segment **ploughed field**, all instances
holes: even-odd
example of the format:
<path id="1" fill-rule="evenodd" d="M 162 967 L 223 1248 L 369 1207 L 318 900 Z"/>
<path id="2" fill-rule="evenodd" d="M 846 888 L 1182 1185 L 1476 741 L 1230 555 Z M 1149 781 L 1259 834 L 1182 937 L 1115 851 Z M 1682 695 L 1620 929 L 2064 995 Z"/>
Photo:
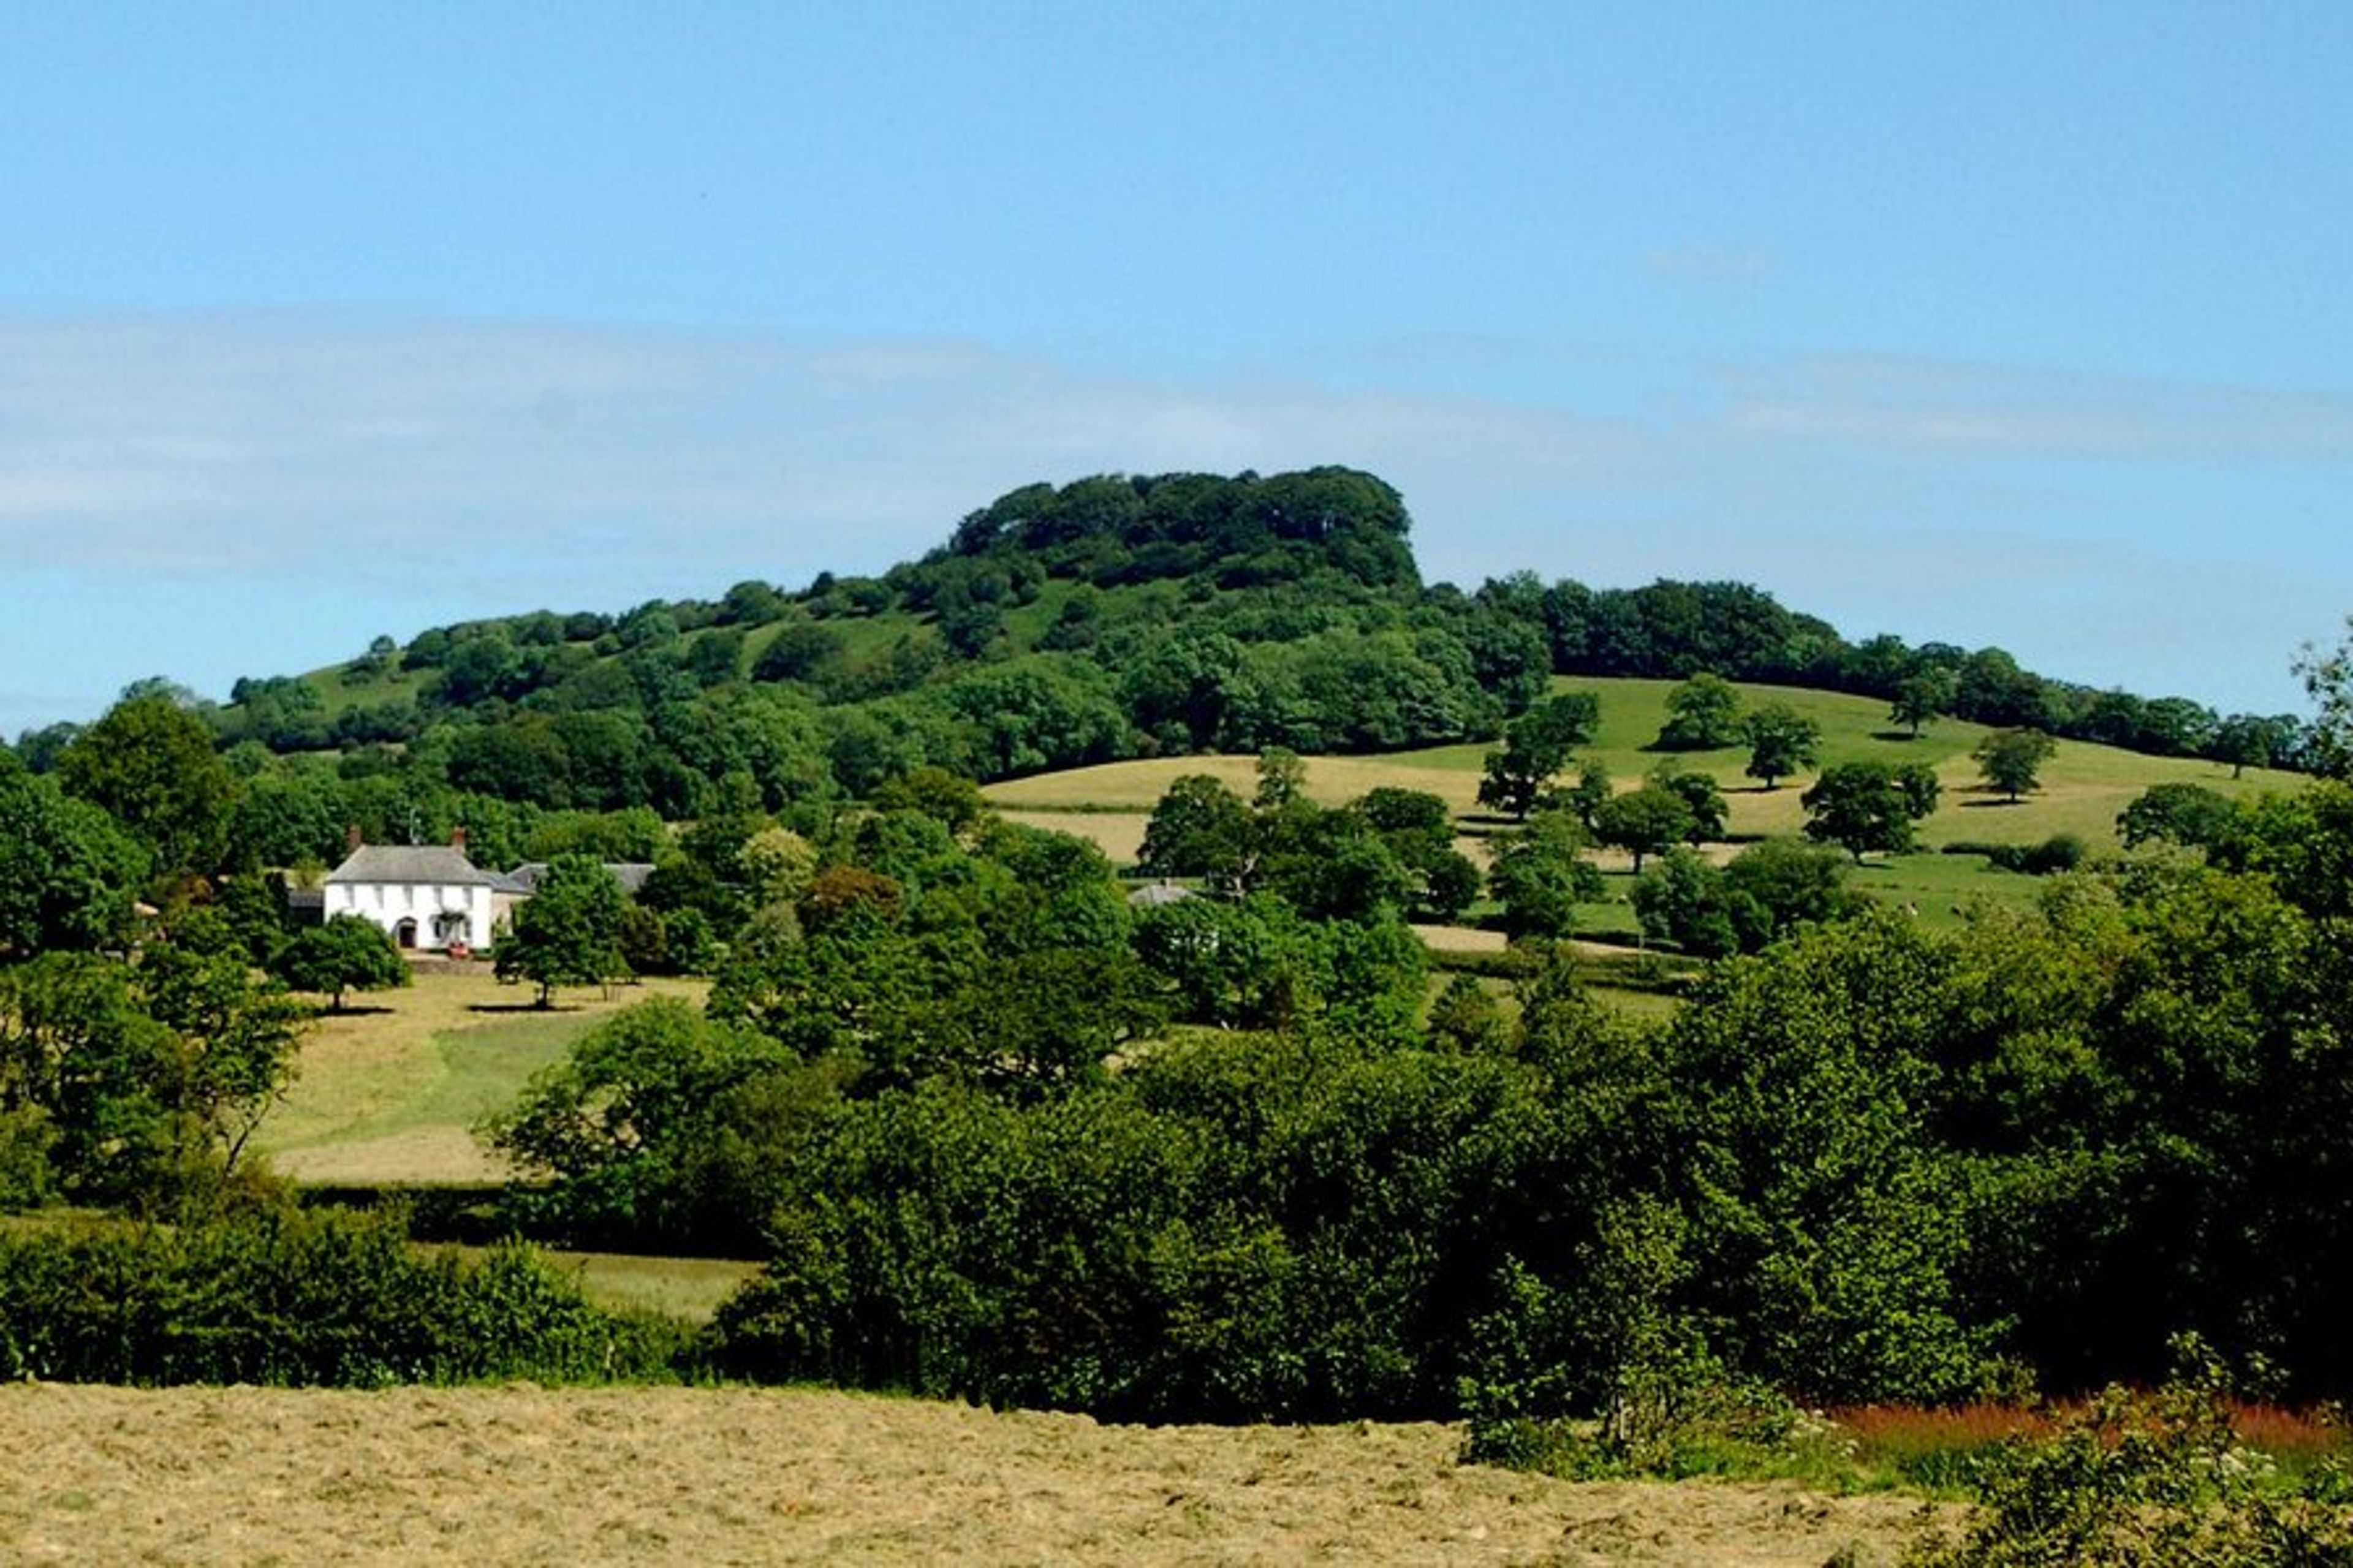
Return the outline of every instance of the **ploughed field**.
<path id="1" fill-rule="evenodd" d="M 141 1390 L 23 1384 L 0 1392 L 0 1558 L 23 1563 L 1458 1563 L 1816 1565 L 1852 1545 L 1854 1562 L 1892 1563 L 1924 1520 L 1918 1500 L 1892 1495 L 1827 1499 L 1777 1483 L 1570 1483 L 1456 1463 L 1460 1430 L 1437 1425 L 1219 1428 L 1105 1426 L 1087 1418 L 805 1390 L 685 1389 Z"/>

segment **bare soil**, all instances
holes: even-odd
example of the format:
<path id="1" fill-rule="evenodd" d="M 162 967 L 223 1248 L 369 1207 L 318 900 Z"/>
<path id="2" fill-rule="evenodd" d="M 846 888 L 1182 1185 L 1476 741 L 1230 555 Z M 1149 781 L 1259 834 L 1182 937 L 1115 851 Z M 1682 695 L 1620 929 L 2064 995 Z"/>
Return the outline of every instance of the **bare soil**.
<path id="1" fill-rule="evenodd" d="M 1105 1426 L 1083 1418 L 810 1391 L 411 1389 L 370 1393 L 236 1388 L 149 1391 L 29 1384 L 0 1392 L 0 1557 L 17 1563 L 1387 1563 L 1705 1564 L 1732 1568 L 1812 1568 L 1851 1545 L 1862 1563 L 1892 1563 L 1923 1520 L 1919 1504 L 1898 1497 L 1826 1499 L 1788 1486 L 1717 1483 L 1577 1485 L 1456 1463 L 1460 1430 L 1434 1425 L 1230 1428 Z"/>

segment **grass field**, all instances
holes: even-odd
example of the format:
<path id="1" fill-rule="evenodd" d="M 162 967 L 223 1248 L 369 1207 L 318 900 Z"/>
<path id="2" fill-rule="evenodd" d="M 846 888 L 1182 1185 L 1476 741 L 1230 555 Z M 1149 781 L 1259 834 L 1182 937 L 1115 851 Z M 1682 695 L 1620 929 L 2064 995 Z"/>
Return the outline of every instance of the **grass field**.
<path id="1" fill-rule="evenodd" d="M 2064 741 L 2042 770 L 2042 787 L 2015 805 L 1985 788 L 1971 753 L 1987 728 L 1947 720 L 1913 738 L 1890 724 L 1883 702 L 1836 693 L 1756 685 L 1738 688 L 1745 708 L 1784 702 L 1821 726 L 1821 766 L 1864 759 L 1930 764 L 1944 787 L 1939 807 L 1919 828 L 1919 852 L 1872 859 L 1854 872 L 1853 884 L 1936 926 L 1954 926 L 1978 901 L 2019 902 L 2034 897 L 2038 879 L 1993 868 L 1982 858 L 1937 852 L 1955 844 L 2031 845 L 2064 833 L 2079 837 L 2094 854 L 2120 850 L 2115 819 L 2142 792 L 2159 782 L 2193 782 L 2238 799 L 2298 789 L 2300 775 L 2254 769 L 2235 780 L 2226 764 L 2156 757 Z M 1121 866 L 1135 863 L 1151 809 L 1176 777 L 1209 773 L 1247 798 L 1256 786 L 1255 757 L 1228 755 L 1155 758 L 1039 775 L 988 786 L 983 794 L 1011 819 L 1090 837 Z M 1600 698 L 1599 732 L 1579 756 L 1600 761 L 1622 790 L 1663 763 L 1714 777 L 1727 799 L 1727 833 L 1737 840 L 1799 835 L 1804 818 L 1801 797 L 1812 771 L 1768 791 L 1745 775 L 1746 748 L 1668 753 L 1647 750 L 1665 720 L 1669 680 L 1563 680 L 1556 689 L 1595 691 Z M 1377 756 L 1310 758 L 1306 763 L 1306 791 L 1320 804 L 1336 806 L 1382 785 L 1426 791 L 1483 831 L 1474 795 L 1489 745 L 1472 743 Z M 1634 931 L 1625 858 L 1603 851 L 1595 858 L 1609 876 L 1610 899 L 1580 910 L 1580 934 L 1630 940 Z M 1483 840 L 1466 835 L 1457 846 L 1483 865 Z M 1709 847 L 1719 860 L 1736 851 L 1736 844 Z"/>
<path id="2" fill-rule="evenodd" d="M 614 988 L 609 995 L 589 987 L 559 992 L 553 1009 L 533 1009 L 528 990 L 499 984 L 488 975 L 426 972 L 407 989 L 357 995 L 346 1014 L 327 1016 L 303 1043 L 297 1079 L 287 1101 L 264 1124 L 256 1144 L 282 1173 L 308 1182 L 361 1184 L 461 1183 L 499 1180 L 506 1171 L 469 1131 L 481 1117 L 512 1102 L 533 1073 L 557 1060 L 604 1014 L 654 994 L 701 995 L 701 984 L 659 981 Z"/>
<path id="3" fill-rule="evenodd" d="M 1883 702 L 1843 694 L 1756 685 L 1738 688 L 1746 708 L 1783 701 L 1822 727 L 1821 765 L 1867 759 L 1928 763 L 1945 788 L 1939 810 L 1921 826 L 1921 842 L 1931 848 L 1953 842 L 2035 843 L 2063 831 L 2098 848 L 2117 847 L 2115 818 L 2140 792 L 2160 782 L 2193 782 L 2239 798 L 2300 788 L 2299 775 L 2252 768 L 2239 780 L 2225 764 L 2156 757 L 2065 741 L 2042 770 L 2042 789 L 2014 805 L 1984 790 L 1970 752 L 1988 730 L 1949 720 L 1929 727 L 1915 741 L 1889 725 Z M 1674 683 L 1661 680 L 1600 679 L 1556 682 L 1560 689 L 1599 693 L 1602 719 L 1595 742 L 1578 754 L 1599 761 L 1623 789 L 1662 763 L 1713 775 L 1728 800 L 1730 832 L 1738 837 L 1797 834 L 1804 819 L 1799 798 L 1811 773 L 1768 791 L 1745 776 L 1746 748 L 1667 753 L 1647 751 L 1665 718 L 1665 697 Z M 1052 816 L 1050 825 L 1084 832 L 1083 818 L 1100 813 L 1147 814 L 1175 777 L 1209 773 L 1247 797 L 1255 786 L 1254 757 L 1190 756 L 1125 762 L 1026 778 L 989 786 L 984 793 L 998 807 Z M 1307 792 L 1321 804 L 1339 805 L 1382 784 L 1438 794 L 1459 816 L 1476 812 L 1475 793 L 1488 745 L 1473 743 L 1368 757 L 1318 757 L 1307 761 Z"/>

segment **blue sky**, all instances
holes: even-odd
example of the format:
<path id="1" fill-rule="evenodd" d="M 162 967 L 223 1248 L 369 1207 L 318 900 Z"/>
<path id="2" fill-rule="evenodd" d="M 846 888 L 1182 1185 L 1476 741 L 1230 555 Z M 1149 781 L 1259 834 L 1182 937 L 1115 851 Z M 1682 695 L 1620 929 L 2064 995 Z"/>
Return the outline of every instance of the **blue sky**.
<path id="1" fill-rule="evenodd" d="M 1667 576 L 1748 580 L 1848 632 L 2004 647 L 2048 675 L 2269 713 L 2305 707 L 2289 663 L 2353 611 L 2353 7 L 2316 5 L 205 5 L 0 7 L 0 732 L 100 713 L 125 681 L 160 672 L 221 698 L 237 675 L 290 673 L 470 616 L 630 605 L 887 565 L 942 541 L 960 515 L 1018 484 L 1100 473 L 1362 466 L 1406 493 L 1424 574 L 1466 584 L 1517 569 L 1616 586 Z"/>

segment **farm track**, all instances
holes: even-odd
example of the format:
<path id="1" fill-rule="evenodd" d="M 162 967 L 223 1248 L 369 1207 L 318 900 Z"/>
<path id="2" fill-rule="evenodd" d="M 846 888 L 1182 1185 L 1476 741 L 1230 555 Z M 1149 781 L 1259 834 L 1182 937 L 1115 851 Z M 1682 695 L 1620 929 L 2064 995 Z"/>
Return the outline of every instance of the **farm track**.
<path id="1" fill-rule="evenodd" d="M 1917 1502 L 1894 1496 L 1825 1499 L 1778 1484 L 1573 1484 L 1455 1463 L 1460 1431 L 1434 1425 L 1220 1428 L 1106 1426 L 1087 1418 L 811 1391 L 648 1389 L 134 1390 L 28 1384 L 0 1391 L 0 1553 L 20 1563 L 1119 1563 L 1124 1568 L 1185 1563 L 1710 1564 L 1728 1568 L 1810 1568 L 1852 1542 L 1863 1562 L 1892 1562 L 1922 1518 Z"/>

